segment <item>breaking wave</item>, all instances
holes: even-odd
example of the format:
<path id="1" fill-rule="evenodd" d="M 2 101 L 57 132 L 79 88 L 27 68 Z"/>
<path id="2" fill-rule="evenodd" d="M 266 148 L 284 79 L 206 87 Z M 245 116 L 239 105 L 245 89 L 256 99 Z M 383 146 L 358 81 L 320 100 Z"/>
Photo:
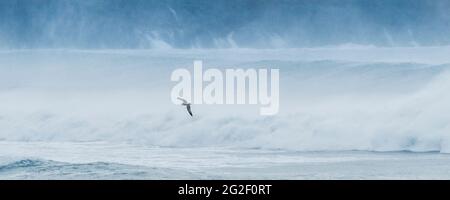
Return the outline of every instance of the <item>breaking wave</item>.
<path id="1" fill-rule="evenodd" d="M 0 94 L 1 99 L 0 112 L 0 140 L 13 141 L 104 141 L 138 143 L 148 145 L 183 147 L 225 146 L 229 147 L 282 149 L 308 151 L 360 150 L 377 151 L 429 151 L 450 152 L 450 80 L 449 65 L 397 62 L 317 60 L 313 61 L 273 59 L 238 60 L 234 58 L 227 60 L 236 67 L 276 66 L 280 68 L 281 77 L 280 114 L 273 116 L 258 116 L 258 106 L 193 105 L 194 119 L 188 116 L 183 107 L 172 104 L 169 99 L 172 84 L 169 80 L 171 66 L 190 65 L 191 57 L 198 57 L 189 53 L 176 55 L 171 59 L 133 52 L 129 53 L 108 55 L 101 53 L 78 53 L 56 51 L 60 53 L 59 58 L 48 59 L 37 53 L 12 53 L 2 59 L 3 84 Z M 40 161 L 25 160 L 2 166 L 1 171 L 10 168 L 40 165 Z M 215 55 L 208 63 L 220 63 L 227 57 Z M 28 56 L 38 57 L 26 62 L 20 59 Z M 252 51 L 248 56 L 258 53 Z"/>

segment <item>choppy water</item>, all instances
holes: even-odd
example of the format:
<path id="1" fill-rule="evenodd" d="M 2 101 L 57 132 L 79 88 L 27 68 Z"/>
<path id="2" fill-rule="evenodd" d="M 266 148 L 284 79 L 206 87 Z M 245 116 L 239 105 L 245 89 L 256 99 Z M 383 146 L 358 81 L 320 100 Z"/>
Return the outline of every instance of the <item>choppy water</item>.
<path id="1" fill-rule="evenodd" d="M 433 152 L 423 153 L 401 152 L 366 152 L 356 151 L 334 152 L 302 152 L 275 150 L 214 148 L 186 148 L 152 147 L 121 145 L 102 143 L 46 143 L 0 142 L 2 149 L 0 153 L 0 179 L 450 179 L 450 155 Z"/>

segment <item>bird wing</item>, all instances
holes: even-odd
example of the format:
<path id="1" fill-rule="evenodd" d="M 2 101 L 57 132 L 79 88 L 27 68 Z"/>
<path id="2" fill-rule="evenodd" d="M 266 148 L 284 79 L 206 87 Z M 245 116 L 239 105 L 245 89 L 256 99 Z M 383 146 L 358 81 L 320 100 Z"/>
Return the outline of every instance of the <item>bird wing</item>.
<path id="1" fill-rule="evenodd" d="M 190 115 L 193 116 L 191 109 L 191 106 L 189 104 L 185 107 L 187 107 L 187 110 Z"/>
<path id="2" fill-rule="evenodd" d="M 189 103 L 184 99 L 179 97 L 176 98 L 182 101 L 183 101 L 184 105 L 185 104 Z"/>

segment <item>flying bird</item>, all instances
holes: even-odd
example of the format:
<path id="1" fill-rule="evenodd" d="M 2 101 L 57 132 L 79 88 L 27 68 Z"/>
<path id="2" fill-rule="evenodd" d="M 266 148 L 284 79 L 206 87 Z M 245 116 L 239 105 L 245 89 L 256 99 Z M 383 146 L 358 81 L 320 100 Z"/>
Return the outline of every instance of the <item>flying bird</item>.
<path id="1" fill-rule="evenodd" d="M 191 109 L 191 104 L 186 101 L 185 99 L 178 97 L 176 98 L 180 100 L 183 102 L 181 105 L 186 106 L 188 112 L 192 117 L 193 115 Z"/>

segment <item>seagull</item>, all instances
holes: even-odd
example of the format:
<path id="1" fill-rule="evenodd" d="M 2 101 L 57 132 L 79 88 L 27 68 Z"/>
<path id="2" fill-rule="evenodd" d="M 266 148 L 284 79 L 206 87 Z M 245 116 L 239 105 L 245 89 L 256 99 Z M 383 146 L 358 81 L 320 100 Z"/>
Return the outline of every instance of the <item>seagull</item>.
<path id="1" fill-rule="evenodd" d="M 193 115 L 191 111 L 191 104 L 186 101 L 185 99 L 178 97 L 176 98 L 180 100 L 183 102 L 181 105 L 186 106 L 188 112 L 192 117 Z"/>

